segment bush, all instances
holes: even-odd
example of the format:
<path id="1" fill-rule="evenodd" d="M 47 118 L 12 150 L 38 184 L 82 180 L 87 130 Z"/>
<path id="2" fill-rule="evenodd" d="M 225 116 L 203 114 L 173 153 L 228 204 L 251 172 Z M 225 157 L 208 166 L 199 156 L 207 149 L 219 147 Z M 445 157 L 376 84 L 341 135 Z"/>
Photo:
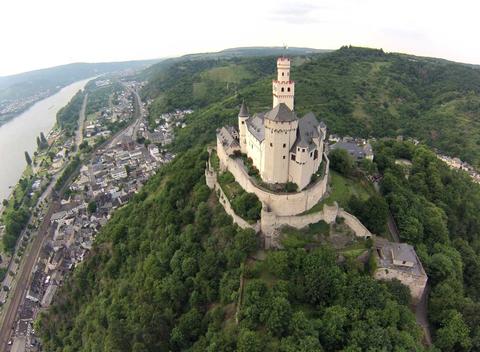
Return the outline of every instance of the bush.
<path id="1" fill-rule="evenodd" d="M 296 192 L 298 189 L 298 185 L 296 183 L 292 182 L 287 182 L 285 186 L 285 187 L 286 192 Z"/>
<path id="2" fill-rule="evenodd" d="M 329 154 L 330 163 L 330 167 L 334 170 L 346 176 L 351 175 L 355 168 L 355 164 L 353 158 L 349 155 L 347 151 L 343 149 L 333 149 Z"/>
<path id="3" fill-rule="evenodd" d="M 246 193 L 246 192 L 236 197 L 232 202 L 232 207 L 236 214 L 249 221 L 255 221 L 259 219 L 262 206 L 256 195 L 252 193 Z"/>

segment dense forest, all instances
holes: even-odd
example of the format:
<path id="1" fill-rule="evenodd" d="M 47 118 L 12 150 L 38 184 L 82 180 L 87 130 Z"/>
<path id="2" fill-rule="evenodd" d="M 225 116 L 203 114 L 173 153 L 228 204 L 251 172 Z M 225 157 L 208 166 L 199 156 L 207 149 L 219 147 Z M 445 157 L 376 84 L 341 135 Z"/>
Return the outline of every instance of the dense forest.
<path id="1" fill-rule="evenodd" d="M 169 77 L 151 81 L 145 94 L 159 98 L 150 111 L 154 115 L 172 108 L 195 108 L 186 128 L 179 130 L 173 148 L 178 154 L 174 161 L 161 169 L 129 204 L 119 210 L 99 234 L 91 254 L 73 273 L 60 290 L 51 309 L 44 313 L 37 324 L 47 351 L 337 351 L 423 351 L 422 334 L 409 307 L 409 290 L 398 282 L 375 282 L 370 275 L 373 267 L 348 259 L 339 261 L 334 250 L 325 245 L 310 251 L 299 247 L 267 252 L 264 260 L 255 260 L 259 246 L 256 235 L 234 226 L 206 185 L 203 175 L 207 155 L 204 145 L 213 142 L 215 129 L 225 123 L 235 121 L 239 103 L 245 98 L 252 109 L 267 109 L 270 104 L 270 72 L 274 72 L 274 60 L 265 63 L 264 78 L 244 85 L 238 83 L 234 91 L 206 90 L 207 100 L 188 103 L 182 96 L 192 96 L 194 82 L 208 84 L 219 72 L 214 64 L 194 65 L 187 69 L 168 68 L 177 75 L 169 84 Z M 382 196 L 371 205 L 354 198 L 349 205 L 368 221 L 365 209 L 376 209 L 385 216 L 386 209 L 393 214 L 403 241 L 413 244 L 430 277 L 429 317 L 435 346 L 428 349 L 434 351 L 480 351 L 479 308 L 480 284 L 480 189 L 464 173 L 450 170 L 427 147 L 392 141 L 379 141 L 374 147 L 376 155 L 371 170 L 379 170 Z M 457 104 L 467 96 L 476 97 L 477 71 L 466 66 L 435 60 L 383 53 L 379 50 L 344 48 L 334 53 L 298 58 L 292 75 L 298 81 L 296 107 L 301 113 L 310 109 L 327 122 L 330 130 L 343 134 L 385 137 L 401 133 L 415 136 L 452 152 L 457 148 L 474 161 L 477 153 L 469 138 L 460 146 L 453 137 L 455 133 L 475 134 L 475 128 L 443 132 L 442 137 L 432 138 L 432 130 L 444 128 L 428 116 L 451 102 L 456 108 L 448 111 L 452 119 L 459 119 Z M 470 104 L 464 116 L 474 117 L 475 109 Z M 221 68 L 240 63 L 217 61 Z M 367 226 L 382 228 L 385 224 L 372 221 Z M 220 77 L 233 74 L 221 69 Z M 398 158 L 409 162 L 398 164 Z"/>
<path id="2" fill-rule="evenodd" d="M 473 183 L 466 173 L 450 169 L 429 150 L 424 147 L 415 147 L 411 144 L 391 141 L 377 144 L 375 160 L 379 169 L 384 175 L 381 185 L 383 192 L 400 230 L 401 239 L 414 245 L 421 260 L 426 269 L 431 287 L 429 303 L 429 318 L 436 331 L 435 345 L 445 351 L 478 351 L 480 347 L 480 223 L 480 187 Z M 397 159 L 411 160 L 411 165 L 394 163 Z"/>

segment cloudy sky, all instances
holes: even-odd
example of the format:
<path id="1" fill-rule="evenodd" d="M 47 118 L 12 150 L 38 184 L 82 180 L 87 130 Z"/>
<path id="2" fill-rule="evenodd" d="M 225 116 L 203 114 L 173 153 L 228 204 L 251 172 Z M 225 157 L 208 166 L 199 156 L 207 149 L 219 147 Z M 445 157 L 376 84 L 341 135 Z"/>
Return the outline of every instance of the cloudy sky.
<path id="1" fill-rule="evenodd" d="M 284 45 L 334 49 L 347 44 L 381 48 L 385 50 L 445 58 L 458 61 L 480 64 L 479 18 L 480 2 L 473 0 L 395 0 L 305 0 L 295 1 L 273 0 L 173 0 L 14 0 L 1 0 L 0 5 L 0 76 L 72 62 L 92 62 L 155 58 L 197 52 L 215 51 L 237 46 L 279 46 Z"/>

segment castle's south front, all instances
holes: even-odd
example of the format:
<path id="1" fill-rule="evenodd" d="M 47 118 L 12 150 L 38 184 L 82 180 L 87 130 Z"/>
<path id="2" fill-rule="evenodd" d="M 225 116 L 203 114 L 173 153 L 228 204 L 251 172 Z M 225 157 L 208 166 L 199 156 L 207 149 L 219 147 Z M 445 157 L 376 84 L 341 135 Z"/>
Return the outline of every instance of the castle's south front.
<path id="1" fill-rule="evenodd" d="M 263 181 L 270 184 L 285 184 L 293 181 L 298 187 L 298 191 L 306 188 L 310 183 L 313 174 L 317 173 L 322 161 L 326 131 L 326 125 L 318 121 L 312 111 L 299 119 L 294 110 L 294 99 L 295 83 L 290 77 L 291 60 L 283 56 L 277 59 L 277 79 L 272 81 L 273 107 L 270 111 L 250 115 L 245 103 L 242 103 L 238 117 L 238 129 L 230 126 L 223 127 L 217 134 L 217 143 L 222 146 L 229 156 L 239 151 L 252 159 L 253 164 L 258 170 Z"/>

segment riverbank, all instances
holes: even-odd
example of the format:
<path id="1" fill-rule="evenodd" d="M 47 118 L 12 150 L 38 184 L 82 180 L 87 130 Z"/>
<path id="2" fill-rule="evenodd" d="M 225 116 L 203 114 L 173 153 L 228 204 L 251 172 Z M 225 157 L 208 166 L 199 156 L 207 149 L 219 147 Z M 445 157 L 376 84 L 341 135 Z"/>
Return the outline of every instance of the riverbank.
<path id="1" fill-rule="evenodd" d="M 28 151 L 31 156 L 37 150 L 36 138 L 42 132 L 46 135 L 51 131 L 55 124 L 58 111 L 68 103 L 75 93 L 84 88 L 85 86 L 92 78 L 88 78 L 74 83 L 63 88 L 58 92 L 51 96 L 36 103 L 24 112 L 0 127 L 0 163 L 6 167 L 0 168 L 0 201 L 9 197 L 12 191 L 11 186 L 16 185 L 25 168 L 25 161 L 24 152 Z"/>

